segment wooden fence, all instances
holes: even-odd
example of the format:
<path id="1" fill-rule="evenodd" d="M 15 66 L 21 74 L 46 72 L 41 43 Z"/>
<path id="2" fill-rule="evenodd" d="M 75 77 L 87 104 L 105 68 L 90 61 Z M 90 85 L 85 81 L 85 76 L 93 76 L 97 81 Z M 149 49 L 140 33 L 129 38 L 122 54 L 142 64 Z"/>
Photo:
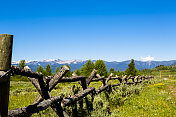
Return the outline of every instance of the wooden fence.
<path id="1" fill-rule="evenodd" d="M 115 76 L 117 77 L 112 77 L 113 73 L 107 78 L 102 77 L 98 74 L 95 72 L 98 72 L 94 69 L 91 74 L 87 79 L 83 76 L 76 76 L 74 73 L 74 76 L 69 78 L 63 76 L 70 70 L 67 66 L 63 66 L 53 77 L 43 77 L 43 75 L 39 73 L 33 72 L 31 70 L 27 69 L 21 69 L 17 67 L 13 66 L 11 69 L 11 72 L 8 72 L 0 77 L 0 79 L 4 77 L 10 73 L 14 74 L 21 75 L 28 77 L 28 78 L 36 88 L 39 93 L 38 97 L 34 100 L 33 104 L 29 105 L 30 106 L 20 108 L 13 110 L 9 110 L 8 112 L 8 116 L 11 117 L 24 117 L 32 115 L 33 113 L 37 113 L 40 111 L 44 110 L 50 106 L 56 113 L 59 117 L 68 117 L 68 115 L 63 109 L 64 107 L 69 106 L 80 100 L 85 97 L 89 94 L 93 97 L 98 94 L 107 89 L 109 89 L 112 87 L 120 86 L 122 84 L 128 84 L 128 85 L 141 83 L 144 80 L 153 78 L 152 76 L 148 77 L 144 76 L 139 76 L 133 77 L 125 75 L 126 76 L 121 77 Z M 81 91 L 74 95 L 66 98 L 64 98 L 60 96 L 53 97 L 50 93 L 55 86 L 59 83 L 64 83 L 66 82 L 79 82 L 82 87 L 82 91 Z M 102 81 L 102 85 L 99 89 L 95 90 L 95 87 L 89 87 L 90 82 L 96 82 L 98 81 Z M 107 82 L 111 80 L 119 80 L 120 83 L 118 84 L 111 85 L 111 84 Z M 132 78 L 131 82 L 128 81 Z"/>
<path id="2" fill-rule="evenodd" d="M 35 87 L 39 93 L 39 94 L 32 104 L 26 107 L 18 108 L 14 110 L 10 110 L 8 111 L 8 116 L 11 117 L 27 117 L 32 115 L 33 114 L 46 109 L 50 107 L 54 110 L 59 117 L 66 117 L 70 116 L 63 110 L 63 108 L 68 106 L 73 105 L 78 101 L 90 94 L 93 100 L 95 95 L 96 95 L 107 89 L 111 89 L 111 87 L 114 87 L 119 86 L 122 84 L 126 84 L 128 85 L 141 83 L 143 80 L 148 79 L 155 78 L 151 76 L 150 77 L 142 76 L 137 76 L 133 77 L 129 76 L 126 75 L 122 77 L 117 76 L 112 78 L 113 74 L 110 74 L 108 78 L 101 77 L 98 73 L 97 75 L 97 70 L 94 69 L 88 78 L 87 78 L 83 76 L 78 76 L 74 73 L 73 76 L 69 78 L 64 77 L 64 76 L 69 70 L 68 66 L 64 66 L 52 77 L 45 77 L 40 73 L 34 72 L 29 69 L 21 69 L 15 66 L 13 66 L 7 69 L 1 69 L 1 64 L 0 65 L 0 71 L 4 71 L 0 73 L 0 87 L 5 81 L 6 88 L 7 86 L 5 94 L 2 94 L 2 90 L 0 90 L 0 101 L 3 102 L 3 98 L 5 100 L 5 104 L 1 104 L 0 109 L 1 115 L 2 117 L 6 117 L 7 113 L 2 112 L 7 109 L 8 105 L 9 93 L 9 91 L 10 73 L 11 75 L 15 74 L 25 76 L 30 80 Z M 50 93 L 53 89 L 58 83 L 62 83 L 65 82 L 78 82 L 82 86 L 82 90 L 79 92 L 71 96 L 64 98 L 62 97 L 64 96 L 57 96 L 53 97 Z M 102 81 L 102 86 L 98 89 L 96 91 L 95 87 L 89 87 L 90 82 L 96 82 L 98 81 Z M 111 85 L 111 84 L 107 82 L 111 80 L 119 80 L 120 83 L 118 84 Z M 128 81 L 131 79 L 132 83 Z M 5 109 L 4 109 L 4 105 L 6 105 Z M 11 63 L 11 58 L 10 61 Z"/>

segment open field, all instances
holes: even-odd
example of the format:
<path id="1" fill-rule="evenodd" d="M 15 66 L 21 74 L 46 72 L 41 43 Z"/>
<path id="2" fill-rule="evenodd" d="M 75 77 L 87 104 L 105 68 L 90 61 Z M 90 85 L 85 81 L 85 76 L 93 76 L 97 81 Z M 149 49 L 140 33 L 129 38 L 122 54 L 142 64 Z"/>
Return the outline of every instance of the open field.
<path id="1" fill-rule="evenodd" d="M 121 106 L 117 106 L 117 108 L 113 110 L 113 114 L 111 116 L 123 116 L 127 117 L 140 116 L 152 117 L 150 116 L 164 117 L 175 117 L 176 115 L 176 77 L 165 80 L 161 79 L 163 80 L 158 79 L 154 82 L 150 84 L 145 85 L 141 92 L 137 95 L 133 95 L 132 97 L 125 101 L 123 105 Z"/>
<path id="2" fill-rule="evenodd" d="M 136 86 L 128 86 L 124 85 L 117 88 L 113 88 L 113 92 L 109 94 L 108 92 L 103 92 L 95 97 L 93 104 L 93 111 L 89 112 L 86 106 L 85 104 L 83 109 L 80 113 L 79 111 L 79 116 L 100 116 L 98 117 L 106 116 L 110 116 L 114 117 L 119 116 L 119 117 L 124 116 L 128 117 L 133 116 L 164 116 L 162 117 L 169 116 L 169 117 L 176 116 L 176 111 L 175 113 L 176 107 L 176 77 L 172 77 L 168 78 L 163 78 L 162 79 L 158 78 L 152 80 L 148 83 L 143 83 Z M 37 97 L 38 93 L 34 86 L 24 78 L 23 77 L 23 81 L 17 81 L 19 80 L 15 78 L 21 76 L 17 76 L 12 78 L 10 89 L 10 97 L 9 110 L 13 109 L 27 106 L 32 103 L 35 98 Z M 64 95 L 65 98 L 69 95 L 73 95 L 72 87 L 75 85 L 75 87 L 82 87 L 77 83 L 59 83 L 56 87 L 51 93 L 53 96 Z M 31 115 L 34 116 L 40 116 L 44 117 L 47 116 L 56 116 L 52 109 L 48 107 L 48 109 L 37 114 Z M 100 82 L 94 82 L 90 84 L 90 87 L 94 86 L 96 88 L 100 87 L 102 83 Z M 110 84 L 116 84 L 120 81 L 116 80 L 112 80 Z M 71 108 L 65 108 L 68 113 L 71 113 Z M 156 72 L 154 76 L 159 77 L 158 73 Z M 89 101 L 91 100 L 89 96 L 87 96 Z M 78 103 L 78 107 L 79 109 L 79 105 Z"/>

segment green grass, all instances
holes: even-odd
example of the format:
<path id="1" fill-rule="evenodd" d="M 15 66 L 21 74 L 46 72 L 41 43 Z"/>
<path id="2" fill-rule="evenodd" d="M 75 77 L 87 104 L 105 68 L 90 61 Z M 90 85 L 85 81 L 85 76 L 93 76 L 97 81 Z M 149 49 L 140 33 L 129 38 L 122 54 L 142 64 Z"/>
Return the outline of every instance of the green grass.
<path id="1" fill-rule="evenodd" d="M 133 93 L 129 95 L 119 99 L 120 96 L 121 98 L 121 95 L 119 95 L 119 92 L 115 94 L 111 95 L 111 101 L 102 107 L 102 108 L 106 107 L 106 109 L 105 110 L 101 109 L 97 111 L 93 111 L 91 116 L 102 117 L 100 116 L 120 117 L 133 117 L 137 116 L 156 117 L 175 117 L 176 115 L 176 82 L 176 78 L 172 78 L 165 81 L 160 79 L 156 79 L 156 80 L 151 82 L 151 84 L 144 84 L 144 86 L 143 87 L 137 86 L 140 90 L 140 87 L 142 90 L 138 93 Z M 109 114 L 108 115 L 107 109 L 107 107 L 109 107 L 111 112 L 113 113 Z M 136 88 L 132 86 L 131 88 L 128 87 L 129 89 L 127 90 L 135 91 L 132 88 Z M 102 100 L 102 102 L 107 102 L 106 100 Z"/>
<path id="2" fill-rule="evenodd" d="M 136 116 L 157 117 L 172 117 L 176 116 L 176 77 L 172 77 L 165 80 L 157 78 L 153 80 L 148 83 L 143 83 L 139 85 L 135 86 L 130 86 L 122 85 L 117 88 L 113 88 L 110 94 L 106 91 L 98 95 L 96 95 L 93 104 L 93 111 L 89 114 L 86 106 L 84 102 L 84 107 L 82 111 L 78 111 L 80 116 L 86 116 L 101 117 L 105 116 L 116 117 L 132 117 Z M 19 81 L 18 78 L 14 78 L 11 82 L 10 89 L 10 93 L 9 110 L 17 108 L 24 107 L 32 103 L 35 98 L 37 97 L 38 93 L 32 83 L 25 79 L 25 77 L 23 81 Z M 51 93 L 53 96 L 64 95 L 65 98 L 69 95 L 73 95 L 72 87 L 75 85 L 77 87 L 81 87 L 79 83 L 59 83 L 56 87 Z M 32 115 L 33 117 L 42 116 L 40 117 L 51 116 L 57 116 L 50 107 L 48 109 L 39 113 Z M 102 84 L 102 81 L 97 82 L 92 82 L 89 87 L 95 87 L 97 90 Z M 118 80 L 109 81 L 113 84 L 119 83 Z M 67 112 L 71 114 L 71 107 L 66 108 Z M 87 96 L 88 100 L 91 101 L 91 96 Z M 156 72 L 155 74 L 160 74 Z M 78 106 L 79 108 L 79 103 Z"/>
<path id="3" fill-rule="evenodd" d="M 154 85 L 149 85 L 144 88 L 142 92 L 137 95 L 134 96 L 125 102 L 123 106 L 119 107 L 116 107 L 118 108 L 114 110 L 115 112 L 113 113 L 117 113 L 118 116 L 146 116 L 150 117 L 153 116 L 164 117 L 169 116 L 167 117 L 172 117 L 176 116 L 176 99 L 174 95 L 175 94 L 170 93 L 169 87 L 170 87 L 172 83 L 164 82 L 158 84 L 158 83 Z M 173 83 L 174 85 L 174 82 Z"/>
<path id="4" fill-rule="evenodd" d="M 17 81 L 11 81 L 10 84 L 10 89 L 9 104 L 9 110 L 12 110 L 13 109 L 27 106 L 32 103 L 35 98 L 36 97 L 38 93 L 34 86 L 33 86 L 31 82 Z"/>

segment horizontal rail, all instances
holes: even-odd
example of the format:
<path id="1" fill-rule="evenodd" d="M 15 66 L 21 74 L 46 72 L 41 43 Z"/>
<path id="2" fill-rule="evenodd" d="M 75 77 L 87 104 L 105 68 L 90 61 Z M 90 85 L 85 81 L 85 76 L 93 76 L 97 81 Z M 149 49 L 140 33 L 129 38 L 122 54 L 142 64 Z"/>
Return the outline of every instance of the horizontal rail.
<path id="1" fill-rule="evenodd" d="M 13 110 L 8 111 L 8 116 L 11 117 L 26 117 L 32 115 L 34 113 L 38 113 L 38 112 L 46 109 L 53 104 L 53 103 L 58 102 L 63 100 L 63 97 L 61 96 L 56 96 L 58 97 L 54 97 L 50 99 L 48 99 L 42 102 L 36 104 L 30 105 L 26 107 L 20 108 Z"/>
<path id="2" fill-rule="evenodd" d="M 0 71 L 0 83 L 2 83 L 6 81 L 8 79 L 6 79 L 9 74 L 10 74 L 11 70 L 10 68 L 10 70 L 6 71 L 8 72 Z"/>
<path id="3" fill-rule="evenodd" d="M 76 77 L 71 78 L 63 77 L 59 82 L 59 83 L 62 82 L 73 82 L 80 81 L 86 78 L 87 77 L 82 76 L 78 76 Z"/>
<path id="4" fill-rule="evenodd" d="M 107 89 L 107 88 L 111 86 L 111 84 L 108 84 L 104 86 L 99 88 L 100 89 L 96 90 L 96 94 L 98 94 Z"/>
<path id="5" fill-rule="evenodd" d="M 106 78 L 102 77 L 100 78 L 95 78 L 91 80 L 91 82 L 98 81 L 105 79 Z"/>
<path id="6" fill-rule="evenodd" d="M 22 69 L 21 69 L 15 66 L 12 66 L 11 69 L 12 69 L 12 73 L 17 75 L 21 75 L 33 78 L 38 78 L 36 79 L 43 78 L 43 75 L 41 73 L 30 71 L 32 70 Z"/>
<path id="7" fill-rule="evenodd" d="M 95 88 L 94 87 L 90 87 L 80 92 L 79 93 L 72 96 L 64 99 L 62 102 L 62 103 L 64 107 L 67 106 L 68 106 L 73 103 L 81 99 L 91 93 L 95 91 Z"/>
<path id="8" fill-rule="evenodd" d="M 119 85 L 125 84 L 130 85 L 135 84 L 135 85 L 142 82 L 143 81 L 138 81 L 136 82 L 126 82 L 117 84 L 113 84 L 112 87 L 121 86 Z"/>

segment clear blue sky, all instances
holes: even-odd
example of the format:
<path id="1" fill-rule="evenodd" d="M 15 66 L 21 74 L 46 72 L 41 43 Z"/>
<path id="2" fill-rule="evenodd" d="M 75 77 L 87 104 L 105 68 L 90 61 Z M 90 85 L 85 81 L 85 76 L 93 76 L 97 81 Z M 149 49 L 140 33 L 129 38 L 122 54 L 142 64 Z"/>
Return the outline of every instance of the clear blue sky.
<path id="1" fill-rule="evenodd" d="M 58 59 L 66 60 L 77 59 L 83 60 L 92 59 L 101 59 L 109 61 L 120 61 L 132 59 L 139 60 L 143 57 L 151 56 L 156 60 L 171 60 L 176 59 L 176 0 L 69 0 L 19 0 L 1 0 L 0 14 L 0 34 L 8 33 L 14 35 L 13 57 L 13 61 L 22 60 L 20 59 L 31 60 Z"/>

